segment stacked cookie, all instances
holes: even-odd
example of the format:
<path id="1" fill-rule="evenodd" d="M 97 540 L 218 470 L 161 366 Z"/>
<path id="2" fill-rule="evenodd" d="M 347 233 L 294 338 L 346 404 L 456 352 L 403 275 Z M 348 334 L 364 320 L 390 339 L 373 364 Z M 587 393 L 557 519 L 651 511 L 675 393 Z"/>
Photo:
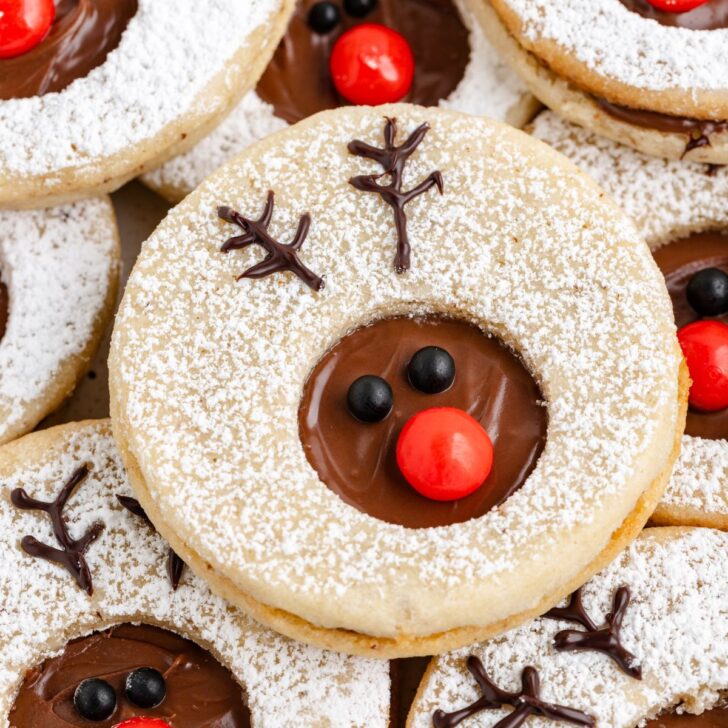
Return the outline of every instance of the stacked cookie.
<path id="1" fill-rule="evenodd" d="M 0 517 L 0 727 L 273 728 L 292 726 L 366 728 L 407 726 L 517 726 L 547 721 L 626 728 L 687 722 L 723 725 L 728 653 L 723 599 L 728 511 L 727 398 L 728 243 L 724 233 L 722 75 L 723 0 L 600 0 L 596 4 L 473 0 L 209 1 L 179 5 L 162 0 L 0 0 L 0 203 L 9 208 L 2 216 L 5 380 Z M 135 255 L 125 214 L 125 258 L 134 263 L 115 321 L 108 363 L 110 420 L 74 422 L 21 437 L 61 403 L 88 366 L 113 308 L 119 269 L 118 232 L 109 199 L 97 197 L 136 177 L 176 205 Z M 433 654 L 411 706 L 406 691 Z"/>

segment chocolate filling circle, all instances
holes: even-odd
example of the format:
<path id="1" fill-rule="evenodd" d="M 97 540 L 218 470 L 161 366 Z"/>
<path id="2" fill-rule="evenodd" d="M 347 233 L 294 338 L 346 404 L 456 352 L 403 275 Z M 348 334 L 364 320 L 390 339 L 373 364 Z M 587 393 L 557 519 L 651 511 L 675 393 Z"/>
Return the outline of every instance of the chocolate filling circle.
<path id="1" fill-rule="evenodd" d="M 307 459 L 324 484 L 351 506 L 380 520 L 412 528 L 446 526 L 479 517 L 500 504 L 521 487 L 534 468 L 545 445 L 548 417 L 541 390 L 519 358 L 496 338 L 487 336 L 476 325 L 456 319 L 435 315 L 385 318 L 360 328 L 345 336 L 320 359 L 305 383 L 299 414 L 300 437 Z M 483 425 L 494 444 L 494 468 L 483 486 L 469 497 L 447 503 L 432 501 L 418 494 L 405 480 L 396 463 L 396 446 L 399 433 L 410 417 L 427 408 L 447 406 L 465 409 Z M 456 374 L 453 386 L 443 394 L 429 395 L 415 390 L 408 381 L 407 365 L 416 351 L 430 345 L 445 348 L 455 360 Z M 394 411 L 382 423 L 366 424 L 357 421 L 347 410 L 347 390 L 353 381 L 366 373 L 383 377 L 394 390 Z"/>
<path id="2" fill-rule="evenodd" d="M 690 11 L 681 13 L 673 13 L 662 11 L 654 7 L 646 0 L 619 0 L 622 4 L 630 10 L 646 18 L 655 20 L 662 25 L 697 30 L 707 30 L 720 29 L 728 27 L 728 0 L 712 0 Z"/>
<path id="3" fill-rule="evenodd" d="M 87 728 L 91 725 L 101 728 L 110 728 L 121 721 L 134 717 L 155 717 L 165 719 L 185 728 L 250 728 L 251 718 L 240 687 L 229 671 L 218 663 L 209 653 L 190 641 L 157 627 L 123 625 L 70 642 L 61 655 L 47 660 L 27 674 L 9 716 L 10 724 L 19 728 Z M 110 719 L 93 723 L 80 717 L 73 704 L 73 694 L 78 684 L 88 678 L 100 678 L 112 684 L 117 697 L 117 708 Z M 142 667 L 154 667 L 166 677 L 167 695 L 163 703 L 155 709 L 143 710 L 131 705 L 124 695 L 124 684 L 129 672 Z"/>
<path id="4" fill-rule="evenodd" d="M 85 77 L 89 72 L 103 63 L 107 57 L 118 45 L 129 22 L 138 10 L 138 0 L 56 0 L 56 17 L 48 35 L 40 44 L 28 52 L 12 59 L 0 60 L 0 99 L 26 98 L 61 91 L 70 85 L 76 79 Z"/>
<path id="5" fill-rule="evenodd" d="M 702 318 L 691 308 L 688 302 L 686 292 L 687 285 L 694 274 L 706 268 L 715 267 L 728 273 L 728 234 L 710 232 L 695 234 L 673 242 L 658 249 L 653 253 L 655 260 L 665 277 L 668 290 L 672 301 L 676 323 L 679 328 Z M 686 434 L 707 439 L 728 439 L 728 409 L 717 412 L 706 413 L 689 410 L 687 418 Z M 728 314 L 716 318 L 728 324 Z"/>
<path id="6" fill-rule="evenodd" d="M 329 74 L 329 60 L 334 44 L 341 34 L 352 27 L 366 23 L 381 23 L 401 33 L 409 42 L 415 59 L 415 76 L 412 91 L 401 101 L 431 106 L 450 96 L 463 78 L 470 56 L 469 34 L 452 0 L 378 0 L 376 9 L 364 18 L 351 17 L 345 10 L 343 0 L 337 0 L 342 22 L 328 34 L 318 34 L 309 27 L 307 20 L 308 12 L 319 0 L 299 0 L 284 37 L 257 87 L 259 97 L 272 105 L 275 115 L 292 124 L 318 112 L 349 104 L 336 91 Z"/>
<path id="7" fill-rule="evenodd" d="M 649 721 L 645 724 L 645 728 L 728 728 L 728 709 L 721 707 L 706 711 L 700 715 L 687 714 L 667 713 Z"/>

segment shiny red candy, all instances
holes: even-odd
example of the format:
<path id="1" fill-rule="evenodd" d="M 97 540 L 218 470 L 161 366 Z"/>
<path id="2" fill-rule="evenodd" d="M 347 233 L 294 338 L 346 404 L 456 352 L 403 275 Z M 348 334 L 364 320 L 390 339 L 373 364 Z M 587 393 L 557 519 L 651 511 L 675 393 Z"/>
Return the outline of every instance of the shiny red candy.
<path id="1" fill-rule="evenodd" d="M 46 37 L 55 17 L 55 5 L 54 0 L 0 0 L 0 59 L 6 59 L 21 55 L 33 49 Z"/>
<path id="2" fill-rule="evenodd" d="M 439 501 L 450 501 L 462 498 L 474 492 L 484 483 L 491 471 L 493 463 L 493 446 L 489 436 L 479 422 L 466 412 L 456 408 L 445 407 L 427 409 L 413 416 L 405 425 L 398 440 L 396 455 L 399 468 L 412 487 L 425 497 Z"/>
<path id="3" fill-rule="evenodd" d="M 702 5 L 706 4 L 709 0 L 648 0 L 649 4 L 658 10 L 665 12 L 676 13 L 681 13 L 688 12 Z"/>
<path id="4" fill-rule="evenodd" d="M 112 728 L 171 728 L 171 725 L 164 720 L 158 718 L 138 717 L 125 720 L 122 722 L 117 724 Z"/>
<path id="5" fill-rule="evenodd" d="M 678 331 L 678 338 L 684 354 L 692 381 L 689 397 L 690 406 L 701 411 L 711 412 L 728 408 L 728 325 L 714 320 L 704 320 L 687 325 Z"/>
<path id="6" fill-rule="evenodd" d="M 337 40 L 330 57 L 330 73 L 338 93 L 350 102 L 359 105 L 377 105 L 401 101 L 410 90 L 414 76 L 414 58 L 409 44 L 403 36 L 390 28 L 377 24 L 363 24 L 350 29 Z"/>

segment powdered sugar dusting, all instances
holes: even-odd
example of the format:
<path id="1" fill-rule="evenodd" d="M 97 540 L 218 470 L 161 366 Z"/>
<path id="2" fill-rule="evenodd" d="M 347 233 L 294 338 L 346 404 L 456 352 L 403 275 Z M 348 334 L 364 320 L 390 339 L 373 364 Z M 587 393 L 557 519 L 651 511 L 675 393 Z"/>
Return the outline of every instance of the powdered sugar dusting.
<path id="1" fill-rule="evenodd" d="M 275 116 L 273 108 L 252 90 L 219 127 L 188 153 L 171 160 L 161 167 L 143 176 L 143 181 L 154 188 L 169 187 L 188 193 L 216 169 L 254 142 L 287 126 L 285 121 Z M 450 97 L 440 102 L 442 107 L 494 118 L 505 122 L 510 110 L 521 101 L 527 93 L 525 86 L 501 59 L 485 37 L 482 30 L 462 0 L 455 0 L 464 22 L 470 33 L 471 57 L 462 80 Z"/>
<path id="2" fill-rule="evenodd" d="M 728 685 L 728 610 L 725 562 L 728 557 L 728 534 L 708 529 L 648 529 L 604 571 L 585 586 L 585 607 L 601 623 L 611 606 L 612 597 L 617 588 L 627 584 L 632 594 L 621 632 L 622 644 L 637 657 L 643 668 L 643 681 L 637 681 L 624 674 L 608 657 L 595 651 L 558 653 L 552 646 L 555 633 L 575 625 L 541 618 L 494 640 L 439 657 L 421 698 L 414 707 L 411 728 L 432 728 L 432 713 L 438 708 L 448 711 L 461 708 L 480 697 L 476 686 L 463 661 L 472 653 L 481 658 L 492 680 L 508 690 L 517 687 L 523 667 L 533 665 L 540 673 L 543 699 L 585 711 L 596 718 L 597 724 L 614 728 L 631 728 L 682 701 L 689 712 L 700 712 L 713 706 Z M 462 725 L 491 727 L 507 714 L 504 710 L 487 710 Z M 530 718 L 528 724 L 536 727 L 552 725 L 542 718 Z"/>
<path id="3" fill-rule="evenodd" d="M 8 728 L 8 713 L 26 671 L 63 647 L 69 639 L 129 620 L 159 624 L 209 647 L 245 688 L 254 724 L 263 728 L 292 728 L 302 726 L 330 726 L 334 728 L 372 728 L 389 726 L 389 663 L 348 657 L 300 645 L 267 631 L 208 591 L 206 584 L 187 571 L 177 592 L 172 591 L 165 572 L 167 544 L 140 520 L 117 504 L 116 494 L 132 495 L 107 421 L 58 430 L 52 445 L 4 474 L 0 501 L 0 590 L 4 604 L 0 612 L 0 725 Z M 64 510 L 73 536 L 100 519 L 106 527 L 87 555 L 96 591 L 90 599 L 63 569 L 48 562 L 27 556 L 18 545 L 20 538 L 30 533 L 45 543 L 55 544 L 49 520 L 44 514 L 17 510 L 8 499 L 14 487 L 24 487 L 32 497 L 51 501 L 72 472 L 82 463 L 90 463 L 90 473 Z"/>
<path id="4" fill-rule="evenodd" d="M 686 89 L 718 90 L 726 88 L 725 69 L 728 65 L 728 29 L 701 31 L 665 26 L 629 10 L 618 0 L 566 0 L 559 2 L 548 0 L 504 0 L 505 4 L 522 20 L 525 39 L 536 42 L 545 39 L 556 43 L 595 72 L 636 88 L 649 90 Z"/>
<path id="5" fill-rule="evenodd" d="M 181 8 L 178 0 L 139 0 L 138 12 L 130 22 L 118 46 L 101 65 L 60 92 L 38 97 L 0 101 L 0 169 L 18 174 L 46 174 L 114 155 L 156 135 L 169 123 L 191 111 L 195 98 L 245 43 L 248 36 L 282 6 L 279 0 L 184 0 Z"/>
<path id="6" fill-rule="evenodd" d="M 640 231 L 653 249 L 691 233 L 728 227 L 728 166 L 711 170 L 707 165 L 678 161 L 670 161 L 648 156 L 563 121 L 551 111 L 540 114 L 532 124 L 532 133 L 568 157 L 612 195 L 621 207 L 633 217 Z M 697 508 L 705 513 L 728 514 L 728 442 L 724 440 L 710 441 L 686 436 L 683 440 L 683 449 L 662 501 L 665 506 Z"/>
<path id="7" fill-rule="evenodd" d="M 564 154 L 597 181 L 633 219 L 651 247 L 674 240 L 686 234 L 728 225 L 728 167 L 711 168 L 704 164 L 663 159 L 646 155 L 607 139 L 564 121 L 551 111 L 544 111 L 531 124 L 531 133 Z"/>
<path id="8" fill-rule="evenodd" d="M 0 269 L 9 293 L 9 317 L 6 331 L 0 345 L 0 442 L 17 433 L 19 428 L 29 430 L 38 422 L 27 410 L 45 396 L 59 368 L 71 357 L 81 354 L 87 345 L 106 303 L 117 269 L 117 236 L 110 200 L 101 198 L 49 210 L 21 212 L 12 211 L 0 212 Z"/>
<path id="9" fill-rule="evenodd" d="M 146 244 L 125 294 L 111 352 L 112 390 L 129 444 L 163 519 L 199 556 L 264 603 L 291 610 L 314 622 L 384 636 L 408 629 L 436 631 L 514 613 L 541 598 L 535 575 L 551 572 L 553 584 L 590 561 L 629 512 L 656 472 L 640 458 L 647 450 L 662 464 L 668 458 L 676 415 L 678 359 L 670 303 L 651 257 L 633 227 L 592 183 L 528 136 L 486 120 L 433 109 L 398 106 L 375 109 L 344 109 L 322 115 L 261 143 L 208 181 L 172 213 Z M 375 520 L 351 508 L 321 484 L 306 459 L 298 437 L 297 413 L 304 381 L 317 360 L 345 331 L 379 316 L 421 310 L 455 312 L 499 334 L 523 353 L 549 401 L 549 440 L 538 465 L 522 489 L 503 506 L 474 521 L 438 529 L 409 530 Z M 393 274 L 394 232 L 391 211 L 377 196 L 357 192 L 347 181 L 354 175 L 374 171 L 376 166 L 347 154 L 346 144 L 356 137 L 381 145 L 384 113 L 400 117 L 403 136 L 425 120 L 433 127 L 406 168 L 406 189 L 440 168 L 446 194 L 427 193 L 408 206 L 413 268 L 405 277 Z M 258 249 L 224 256 L 218 248 L 235 230 L 215 218 L 218 204 L 230 204 L 246 214 L 259 215 L 269 188 L 278 194 L 270 231 L 289 241 L 302 213 L 311 212 L 312 228 L 301 254 L 306 265 L 325 276 L 327 288 L 317 296 L 288 275 L 235 283 L 235 276 L 261 258 Z M 555 556 L 556 542 L 566 534 L 591 546 Z"/>

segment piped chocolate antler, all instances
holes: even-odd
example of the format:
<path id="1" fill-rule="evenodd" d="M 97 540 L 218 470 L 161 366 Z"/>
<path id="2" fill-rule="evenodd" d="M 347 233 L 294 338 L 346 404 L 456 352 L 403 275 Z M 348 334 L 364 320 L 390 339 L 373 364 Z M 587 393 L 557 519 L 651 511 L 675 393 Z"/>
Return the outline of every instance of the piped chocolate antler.
<path id="1" fill-rule="evenodd" d="M 515 708 L 512 712 L 496 724 L 493 728 L 518 728 L 531 716 L 540 716 L 548 719 L 568 722 L 577 725 L 594 727 L 596 721 L 589 715 L 577 709 L 546 702 L 540 699 L 540 683 L 538 672 L 532 667 L 525 667 L 522 673 L 522 688 L 520 692 L 508 692 L 496 686 L 488 676 L 481 661 L 477 656 L 471 655 L 467 661 L 467 667 L 481 690 L 482 697 L 466 708 L 450 713 L 438 709 L 433 715 L 433 728 L 454 728 L 464 720 L 486 709 L 498 709 L 508 706 Z"/>
<path id="2" fill-rule="evenodd" d="M 408 234 L 405 207 L 409 202 L 436 186 L 442 195 L 444 188 L 442 174 L 438 171 L 433 172 L 422 182 L 410 191 L 402 191 L 404 169 L 408 160 L 423 140 L 430 128 L 426 122 L 415 130 L 403 144 L 396 146 L 397 122 L 392 118 L 387 118 L 384 132 L 385 148 L 378 148 L 359 140 L 353 140 L 347 147 L 352 154 L 373 160 L 380 164 L 384 170 L 383 174 L 356 176 L 349 181 L 357 190 L 377 193 L 394 211 L 398 242 L 395 263 L 396 272 L 402 274 L 410 268 L 411 248 Z M 381 184 L 380 180 L 385 177 L 390 177 L 389 184 Z"/>
<path id="3" fill-rule="evenodd" d="M 167 574 L 174 591 L 178 589 L 179 584 L 185 568 L 185 563 L 170 546 L 169 548 L 167 560 Z M 155 528 L 153 524 L 137 499 L 128 496 L 120 495 L 116 495 L 118 502 L 128 511 L 134 515 L 144 520 L 147 525 L 153 529 Z"/>
<path id="4" fill-rule="evenodd" d="M 22 549 L 31 556 L 44 559 L 61 565 L 75 578 L 76 582 L 89 596 L 93 594 L 93 581 L 85 556 L 88 549 L 104 530 L 104 525 L 99 522 L 92 525 L 80 539 L 73 539 L 68 532 L 68 527 L 63 517 L 63 509 L 76 488 L 87 476 L 89 471 L 88 466 L 84 465 L 77 469 L 63 487 L 55 500 L 51 502 L 40 501 L 30 497 L 23 488 L 14 489 L 11 494 L 11 501 L 17 508 L 25 510 L 39 510 L 48 514 L 52 522 L 54 534 L 62 549 L 52 547 L 38 541 L 32 536 L 25 536 L 21 542 Z"/>
<path id="5" fill-rule="evenodd" d="M 230 207 L 224 206 L 217 209 L 220 218 L 239 227 L 244 231 L 243 235 L 233 237 L 228 239 L 221 248 L 221 252 L 226 253 L 235 250 L 243 249 L 255 244 L 261 246 L 267 254 L 264 260 L 248 269 L 237 278 L 260 279 L 278 272 L 292 272 L 307 285 L 315 291 L 319 291 L 324 288 L 324 281 L 301 262 L 298 253 L 307 237 L 311 222 L 311 215 L 305 214 L 300 218 L 299 225 L 293 240 L 290 244 L 283 244 L 273 239 L 268 232 L 268 227 L 271 221 L 274 207 L 274 193 L 269 191 L 264 211 L 259 219 L 253 220 L 245 217 Z"/>
<path id="6" fill-rule="evenodd" d="M 576 651 L 595 650 L 608 655 L 628 675 L 636 679 L 641 679 L 642 672 L 635 656 L 621 645 L 620 633 L 625 613 L 630 601 L 630 592 L 628 587 L 622 586 L 614 593 L 612 610 L 606 617 L 604 626 L 599 628 L 589 616 L 583 604 L 581 587 L 571 595 L 568 605 L 562 608 L 553 608 L 543 616 L 547 618 L 575 622 L 584 627 L 586 631 L 574 630 L 563 630 L 556 634 L 554 644 L 556 649 L 562 651 Z"/>

